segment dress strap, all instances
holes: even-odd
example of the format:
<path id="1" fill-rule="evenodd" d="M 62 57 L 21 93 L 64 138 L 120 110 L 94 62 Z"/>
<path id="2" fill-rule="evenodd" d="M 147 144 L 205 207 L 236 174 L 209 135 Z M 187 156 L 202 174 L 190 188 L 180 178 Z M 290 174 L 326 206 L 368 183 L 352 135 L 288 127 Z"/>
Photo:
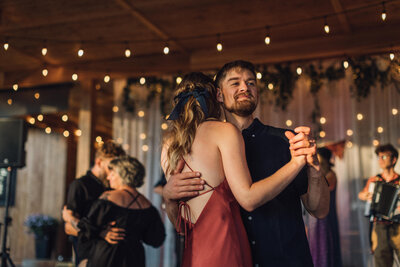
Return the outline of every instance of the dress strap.
<path id="1" fill-rule="evenodd" d="M 206 180 L 204 180 L 205 184 L 209 187 L 210 187 L 210 189 L 199 194 L 200 195 L 201 195 L 205 194 L 214 190 L 215 188 L 209 184 L 208 184 Z M 183 157 L 182 158 L 182 159 L 187 167 L 193 172 L 194 172 L 194 171 L 189 165 Z"/>
<path id="2" fill-rule="evenodd" d="M 129 194 L 132 198 L 131 202 L 125 207 L 128 208 L 137 200 L 140 195 L 140 192 L 139 194 L 138 192 L 136 196 L 128 190 L 126 189 L 122 189 Z M 138 204 L 141 209 L 141 206 L 138 201 L 137 205 Z"/>
<path id="3" fill-rule="evenodd" d="M 185 247 L 186 249 L 188 240 L 187 242 L 188 231 L 193 228 L 193 224 L 190 219 L 190 206 L 184 201 L 180 201 L 179 203 L 178 216 L 175 227 L 179 235 L 183 235 L 185 238 Z M 183 231 L 182 229 L 183 226 Z"/>

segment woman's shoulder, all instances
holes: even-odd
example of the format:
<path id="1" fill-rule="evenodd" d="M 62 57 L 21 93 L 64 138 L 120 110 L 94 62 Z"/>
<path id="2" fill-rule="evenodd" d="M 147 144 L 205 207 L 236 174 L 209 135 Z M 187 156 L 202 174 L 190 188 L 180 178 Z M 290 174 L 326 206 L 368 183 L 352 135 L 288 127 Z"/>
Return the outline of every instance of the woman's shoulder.
<path id="1" fill-rule="evenodd" d="M 225 134 L 228 132 L 239 132 L 239 131 L 236 126 L 228 122 L 226 122 L 213 120 L 211 121 L 206 121 L 201 124 L 202 128 L 214 130 L 218 130 L 217 134 L 218 133 L 222 133 L 221 132 Z"/>
<path id="2" fill-rule="evenodd" d="M 124 194 L 122 190 L 108 190 L 110 191 L 105 191 L 99 198 L 100 200 L 104 200 L 112 203 L 117 205 L 121 205 L 123 204 Z"/>

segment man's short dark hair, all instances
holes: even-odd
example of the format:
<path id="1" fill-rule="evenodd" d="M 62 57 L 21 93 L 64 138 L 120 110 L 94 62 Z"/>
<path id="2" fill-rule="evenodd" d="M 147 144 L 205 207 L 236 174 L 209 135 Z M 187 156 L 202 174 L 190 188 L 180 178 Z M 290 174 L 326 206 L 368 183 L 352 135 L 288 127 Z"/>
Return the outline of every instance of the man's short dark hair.
<path id="1" fill-rule="evenodd" d="M 396 148 L 392 145 L 390 144 L 386 144 L 384 145 L 378 146 L 375 151 L 376 155 L 378 155 L 380 153 L 386 152 L 390 152 L 391 156 L 391 158 L 395 158 L 398 159 L 398 152 Z"/>
<path id="2" fill-rule="evenodd" d="M 221 87 L 221 83 L 224 79 L 226 77 L 227 73 L 233 69 L 247 70 L 250 71 L 256 78 L 256 74 L 254 65 L 250 62 L 242 60 L 235 60 L 237 61 L 230 62 L 224 65 L 218 72 L 215 79 L 215 83 L 216 87 Z"/>

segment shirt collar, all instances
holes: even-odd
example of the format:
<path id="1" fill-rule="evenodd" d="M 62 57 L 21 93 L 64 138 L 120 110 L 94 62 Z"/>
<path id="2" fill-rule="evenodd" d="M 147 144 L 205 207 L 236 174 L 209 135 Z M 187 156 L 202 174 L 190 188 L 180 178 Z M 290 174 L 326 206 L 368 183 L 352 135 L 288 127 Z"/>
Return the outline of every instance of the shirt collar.
<path id="1" fill-rule="evenodd" d="M 256 133 L 262 129 L 263 125 L 259 120 L 258 118 L 255 118 L 248 128 L 242 130 L 242 134 L 245 135 L 253 134 Z"/>

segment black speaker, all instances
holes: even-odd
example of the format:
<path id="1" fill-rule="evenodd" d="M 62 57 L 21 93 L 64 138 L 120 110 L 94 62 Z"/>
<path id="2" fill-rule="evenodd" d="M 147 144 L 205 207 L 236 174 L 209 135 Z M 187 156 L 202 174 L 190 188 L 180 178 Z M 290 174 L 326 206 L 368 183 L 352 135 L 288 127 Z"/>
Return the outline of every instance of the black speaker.
<path id="1" fill-rule="evenodd" d="M 20 119 L 10 119 L 0 118 L 0 167 L 25 167 L 25 144 L 27 133 L 27 126 L 24 120 Z"/>

